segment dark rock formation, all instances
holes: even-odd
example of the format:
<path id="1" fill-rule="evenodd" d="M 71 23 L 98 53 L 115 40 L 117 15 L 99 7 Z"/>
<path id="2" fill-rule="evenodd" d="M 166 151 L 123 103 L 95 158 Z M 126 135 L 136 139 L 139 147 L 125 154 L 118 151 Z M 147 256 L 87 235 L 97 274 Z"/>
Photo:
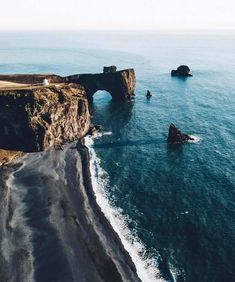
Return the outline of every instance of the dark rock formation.
<path id="1" fill-rule="evenodd" d="M 97 132 L 101 131 L 102 127 L 101 125 L 95 125 L 91 124 L 88 132 L 86 133 L 89 135 L 93 135 Z"/>
<path id="2" fill-rule="evenodd" d="M 192 76 L 192 74 L 190 74 L 190 69 L 189 67 L 185 65 L 182 65 L 178 67 L 177 70 L 172 70 L 171 73 L 172 76 L 176 76 L 185 77 Z"/>
<path id="3" fill-rule="evenodd" d="M 82 137 L 90 130 L 90 116 L 88 106 L 88 101 L 91 100 L 94 93 L 99 90 L 107 90 L 112 96 L 113 100 L 120 101 L 130 100 L 134 97 L 135 81 L 135 73 L 133 69 L 128 69 L 123 71 L 94 74 L 88 74 L 74 75 L 66 77 L 50 74 L 38 74 L 0 75 L 0 149 L 17 150 L 28 152 L 39 151 L 52 147 L 60 147 L 63 143 L 72 141 Z M 93 131 L 99 128 L 93 127 Z"/>
<path id="4" fill-rule="evenodd" d="M 175 143 L 182 143 L 190 140 L 194 140 L 193 138 L 188 135 L 184 134 L 173 124 L 171 124 L 169 128 L 168 139 L 167 138 L 168 143 L 174 144 Z"/>
<path id="5" fill-rule="evenodd" d="M 112 66 L 106 67 L 104 65 L 103 69 L 103 73 L 113 73 L 117 71 L 117 67 L 116 66 Z"/>
<path id="6" fill-rule="evenodd" d="M 135 86 L 136 82 L 135 73 L 133 69 L 129 69 L 120 71 L 96 74 L 85 74 L 75 75 L 64 77 L 64 82 L 71 82 L 80 84 L 84 87 L 88 97 L 89 101 L 92 101 L 94 93 L 99 90 L 105 90 L 111 94 L 113 100 L 118 101 L 123 101 L 132 99 L 134 95 Z"/>
<path id="7" fill-rule="evenodd" d="M 88 108 L 88 103 L 84 89 L 82 86 L 75 84 L 61 84 L 49 86 L 28 87 L 16 89 L 10 89 L 0 90 L 0 148 L 19 150 L 29 152 L 38 151 L 63 144 L 63 143 L 75 140 L 84 136 L 89 129 L 90 123 L 90 116 Z"/>
<path id="8" fill-rule="evenodd" d="M 153 97 L 152 96 L 151 92 L 148 90 L 147 91 L 146 97 L 149 98 Z"/>

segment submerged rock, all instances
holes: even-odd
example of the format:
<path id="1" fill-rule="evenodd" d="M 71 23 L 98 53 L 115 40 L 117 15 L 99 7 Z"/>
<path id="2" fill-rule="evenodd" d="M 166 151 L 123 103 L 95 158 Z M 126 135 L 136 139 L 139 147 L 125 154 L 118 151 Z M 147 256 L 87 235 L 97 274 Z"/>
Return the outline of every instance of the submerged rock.
<path id="1" fill-rule="evenodd" d="M 57 147 L 67 142 L 73 141 L 84 136 L 88 132 L 90 124 L 90 117 L 86 95 L 84 88 L 77 84 L 62 84 L 57 85 L 30 87 L 6 89 L 0 90 L 0 148 L 25 151 L 26 152 L 31 152 L 44 150 L 53 147 Z"/>
<path id="2" fill-rule="evenodd" d="M 168 143 L 172 143 L 170 144 L 177 143 L 182 143 L 190 140 L 194 140 L 194 138 L 193 138 L 188 135 L 183 133 L 173 124 L 171 124 L 169 128 L 168 138 L 167 139 Z"/>
<path id="3" fill-rule="evenodd" d="M 190 74 L 190 68 L 186 65 L 182 65 L 178 67 L 177 70 L 172 70 L 171 73 L 172 76 L 176 76 L 185 77 L 192 76 L 192 74 Z"/>

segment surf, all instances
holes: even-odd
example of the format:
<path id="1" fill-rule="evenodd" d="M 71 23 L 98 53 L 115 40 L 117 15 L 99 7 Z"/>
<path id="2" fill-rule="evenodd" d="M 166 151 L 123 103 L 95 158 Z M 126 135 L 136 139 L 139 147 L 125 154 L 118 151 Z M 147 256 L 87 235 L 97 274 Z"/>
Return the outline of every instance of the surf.
<path id="1" fill-rule="evenodd" d="M 124 216 L 121 209 L 115 206 L 109 201 L 108 196 L 108 192 L 106 188 L 109 183 L 109 177 L 107 173 L 101 166 L 101 161 L 98 157 L 93 147 L 95 139 L 101 138 L 106 135 L 111 135 L 111 132 L 106 132 L 102 133 L 98 133 L 93 136 L 87 136 L 84 138 L 85 142 L 85 145 L 89 151 L 90 159 L 90 166 L 91 180 L 93 189 L 96 199 L 97 203 L 100 207 L 103 213 L 108 220 L 112 226 L 114 230 L 118 235 L 124 247 L 129 254 L 132 260 L 136 267 L 137 273 L 140 279 L 144 282 L 161 282 L 165 281 L 161 276 L 158 266 L 157 260 L 148 256 L 144 245 L 138 237 L 132 234 L 130 230 L 127 225 L 127 217 Z"/>

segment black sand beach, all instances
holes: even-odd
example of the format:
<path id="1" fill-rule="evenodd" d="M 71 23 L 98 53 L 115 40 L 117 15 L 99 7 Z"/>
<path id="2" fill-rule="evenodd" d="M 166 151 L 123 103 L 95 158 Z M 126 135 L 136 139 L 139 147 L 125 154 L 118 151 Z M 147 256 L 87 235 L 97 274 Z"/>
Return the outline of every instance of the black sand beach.
<path id="1" fill-rule="evenodd" d="M 0 195 L 0 239 L 1 243 L 0 272 L 1 281 L 38 281 L 43 282 L 59 281 L 63 282 L 80 281 L 88 282 L 105 281 L 140 281 L 136 273 L 136 269 L 129 255 L 123 246 L 118 236 L 113 230 L 109 222 L 104 216 L 96 202 L 91 183 L 89 167 L 89 153 L 86 147 L 74 144 L 70 144 L 62 150 L 53 150 L 45 152 L 25 155 L 21 160 L 22 164 L 1 168 L 0 175 L 1 188 Z"/>

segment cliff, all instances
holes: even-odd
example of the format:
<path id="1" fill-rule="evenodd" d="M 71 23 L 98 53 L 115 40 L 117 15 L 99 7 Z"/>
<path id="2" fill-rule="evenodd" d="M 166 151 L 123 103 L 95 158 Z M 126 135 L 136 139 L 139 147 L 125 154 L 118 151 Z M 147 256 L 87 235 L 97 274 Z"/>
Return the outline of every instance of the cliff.
<path id="1" fill-rule="evenodd" d="M 0 82 L 4 81 L 27 85 L 27 84 L 31 85 L 38 84 L 42 84 L 44 80 L 45 79 L 46 79 L 50 82 L 48 83 L 61 83 L 63 82 L 63 78 L 61 76 L 53 74 L 0 74 Z M 1 88 L 1 83 L 0 86 Z"/>
<path id="2" fill-rule="evenodd" d="M 57 85 L 14 88 L 0 90 L 0 131 L 1 135 L 0 142 L 0 148 L 5 149 L 19 150 L 27 152 L 40 151 L 48 148 L 62 145 L 63 143 L 75 140 L 85 135 L 89 129 L 90 123 L 90 117 L 86 95 L 83 87 L 76 84 L 61 84 Z"/>
<path id="3" fill-rule="evenodd" d="M 134 69 L 128 69 L 126 70 L 93 74 L 81 74 L 64 77 L 52 74 L 24 74 L 0 75 L 0 149 L 17 150 L 28 152 L 39 151 L 58 146 L 78 139 L 82 137 L 89 131 L 90 123 L 90 116 L 88 106 L 88 101 L 92 101 L 94 93 L 99 90 L 107 90 L 115 101 L 120 101 L 131 100 L 134 93 L 136 80 Z"/>
<path id="4" fill-rule="evenodd" d="M 134 92 L 136 83 L 136 79 L 134 69 L 127 69 L 123 70 L 114 72 L 109 72 L 94 74 L 81 74 L 64 77 L 64 82 L 70 82 L 77 83 L 83 85 L 87 94 L 88 100 L 92 101 L 94 93 L 99 90 L 104 90 L 110 93 L 114 101 L 121 101 L 130 100 L 134 96 Z"/>

